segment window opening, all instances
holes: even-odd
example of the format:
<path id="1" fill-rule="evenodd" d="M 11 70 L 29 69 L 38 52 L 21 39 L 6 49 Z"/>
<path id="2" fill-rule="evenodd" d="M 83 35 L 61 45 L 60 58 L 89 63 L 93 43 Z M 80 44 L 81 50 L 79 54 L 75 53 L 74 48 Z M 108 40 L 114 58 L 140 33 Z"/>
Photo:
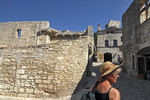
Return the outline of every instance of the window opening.
<path id="1" fill-rule="evenodd" d="M 135 55 L 131 55 L 131 57 L 132 69 L 135 70 Z"/>
<path id="2" fill-rule="evenodd" d="M 109 43 L 108 40 L 105 40 L 105 47 L 108 47 Z"/>
<path id="3" fill-rule="evenodd" d="M 114 45 L 116 48 L 117 44 L 117 40 L 112 41 L 114 42 Z"/>
<path id="4" fill-rule="evenodd" d="M 18 38 L 22 37 L 21 36 L 21 29 L 16 30 L 18 31 Z"/>
<path id="5" fill-rule="evenodd" d="M 141 0 L 140 5 L 141 9 L 140 7 L 140 23 L 142 23 L 149 18 L 149 2 L 150 0 L 149 1 L 147 0 Z"/>
<path id="6" fill-rule="evenodd" d="M 141 12 L 140 18 L 140 22 L 143 23 L 146 19 L 147 13 L 146 15 L 146 10 L 142 11 L 144 12 Z"/>

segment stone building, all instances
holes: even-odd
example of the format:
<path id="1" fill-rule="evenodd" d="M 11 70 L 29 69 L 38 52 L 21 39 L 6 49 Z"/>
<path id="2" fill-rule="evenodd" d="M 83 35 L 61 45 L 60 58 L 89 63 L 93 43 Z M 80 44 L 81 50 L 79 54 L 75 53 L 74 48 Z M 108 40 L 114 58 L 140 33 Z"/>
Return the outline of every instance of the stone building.
<path id="1" fill-rule="evenodd" d="M 150 8 L 150 4 L 148 0 L 134 0 L 130 6 L 127 10 L 123 15 L 122 17 L 123 39 L 123 44 L 124 60 L 124 66 L 126 69 L 127 73 L 133 76 L 140 78 L 147 78 L 148 74 L 150 71 Z"/>
<path id="2" fill-rule="evenodd" d="M 99 62 L 112 61 L 114 63 L 118 63 L 117 56 L 118 58 L 118 54 L 122 59 L 122 53 L 121 49 L 122 45 L 122 30 L 123 29 L 119 28 L 120 24 L 120 21 L 111 20 L 105 27 L 105 30 L 101 30 L 101 28 L 99 24 L 98 27 L 98 31 L 96 32 L 97 34 L 97 61 Z"/>
<path id="3" fill-rule="evenodd" d="M 39 100 L 44 100 L 47 98 L 61 98 L 61 100 L 67 100 L 67 98 L 71 98 L 71 95 L 79 91 L 87 82 L 86 78 L 91 75 L 91 71 L 93 51 L 94 44 L 93 35 L 93 30 L 92 26 L 88 26 L 86 31 L 77 32 L 67 31 L 69 30 L 63 31 L 59 31 L 51 28 L 48 21 L 33 21 L 29 22 L 14 22 L 0 23 L 0 36 L 1 34 L 0 41 L 0 99 L 3 96 L 8 96 L 9 100 L 12 100 L 11 97 L 35 98 L 42 98 Z"/>

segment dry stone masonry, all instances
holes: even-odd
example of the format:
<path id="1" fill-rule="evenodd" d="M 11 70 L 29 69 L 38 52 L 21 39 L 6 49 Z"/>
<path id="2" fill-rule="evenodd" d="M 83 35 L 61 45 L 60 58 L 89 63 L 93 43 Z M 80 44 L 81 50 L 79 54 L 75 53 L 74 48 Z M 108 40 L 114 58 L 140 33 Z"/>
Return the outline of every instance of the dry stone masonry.
<path id="1" fill-rule="evenodd" d="M 57 98 L 70 96 L 74 93 L 78 92 L 81 88 L 83 84 L 78 84 L 86 82 L 86 77 L 90 76 L 91 72 L 90 70 L 91 68 L 93 50 L 94 44 L 93 35 L 93 31 L 92 26 L 88 26 L 88 30 L 79 32 L 74 32 L 66 30 L 67 31 L 61 31 L 55 30 L 49 27 L 49 22 L 46 21 L 32 22 L 16 22 L 0 23 L 0 33 L 1 37 L 0 42 L 0 95 L 3 96 L 19 97 L 34 98 Z"/>

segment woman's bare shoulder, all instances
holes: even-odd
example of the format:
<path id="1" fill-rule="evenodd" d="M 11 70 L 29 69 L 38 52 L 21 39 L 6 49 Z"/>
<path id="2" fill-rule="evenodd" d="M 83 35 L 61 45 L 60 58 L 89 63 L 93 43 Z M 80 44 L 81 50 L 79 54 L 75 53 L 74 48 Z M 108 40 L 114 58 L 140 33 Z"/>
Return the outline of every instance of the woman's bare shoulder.
<path id="1" fill-rule="evenodd" d="M 110 98 L 110 100 L 120 100 L 120 94 L 119 90 L 115 88 L 111 88 L 109 96 Z"/>
<path id="2" fill-rule="evenodd" d="M 111 92 L 114 93 L 120 93 L 118 89 L 115 88 L 111 88 Z"/>

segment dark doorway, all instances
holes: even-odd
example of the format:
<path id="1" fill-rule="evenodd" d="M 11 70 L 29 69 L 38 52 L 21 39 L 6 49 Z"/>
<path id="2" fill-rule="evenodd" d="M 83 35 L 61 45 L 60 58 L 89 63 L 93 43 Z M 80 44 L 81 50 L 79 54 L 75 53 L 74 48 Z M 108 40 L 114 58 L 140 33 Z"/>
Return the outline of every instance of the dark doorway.
<path id="1" fill-rule="evenodd" d="M 146 57 L 146 70 L 148 70 L 149 72 L 150 68 L 150 57 Z"/>
<path id="2" fill-rule="evenodd" d="M 138 57 L 138 74 L 143 74 L 145 65 L 144 62 L 144 58 L 142 57 Z"/>
<path id="3" fill-rule="evenodd" d="M 104 56 L 104 62 L 109 61 L 113 62 L 112 61 L 112 54 L 110 53 L 105 53 Z"/>
<path id="4" fill-rule="evenodd" d="M 138 57 L 138 73 L 140 77 L 143 76 L 142 78 L 146 79 L 149 77 L 147 76 L 150 71 L 150 46 L 146 46 L 148 47 L 142 48 L 142 49 L 138 51 L 138 53 L 137 54 L 141 57 Z"/>

